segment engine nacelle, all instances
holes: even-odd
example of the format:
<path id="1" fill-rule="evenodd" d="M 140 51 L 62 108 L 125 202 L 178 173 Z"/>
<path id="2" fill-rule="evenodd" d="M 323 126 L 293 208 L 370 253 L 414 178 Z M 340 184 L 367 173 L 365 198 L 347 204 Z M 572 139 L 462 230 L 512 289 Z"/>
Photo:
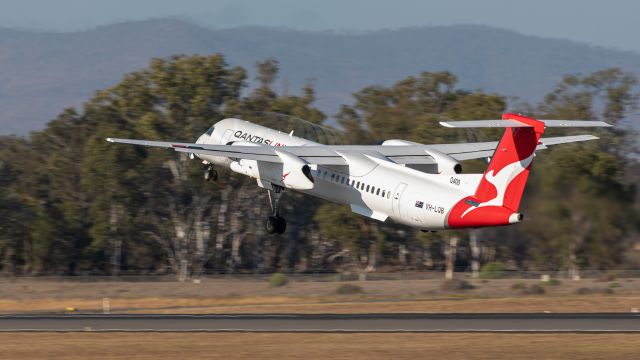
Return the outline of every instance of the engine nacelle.
<path id="1" fill-rule="evenodd" d="M 432 157 L 437 164 L 437 172 L 440 174 L 458 174 L 462 173 L 462 166 L 457 160 L 450 156 L 434 149 L 425 149 L 426 154 Z M 383 141 L 381 145 L 386 146 L 398 146 L 421 145 L 425 145 L 422 144 L 405 140 L 394 139 Z"/>
<path id="2" fill-rule="evenodd" d="M 430 149 L 424 151 L 433 158 L 437 162 L 439 174 L 458 174 L 462 173 L 462 166 L 457 160 L 450 156 L 439 151 Z"/>
<path id="3" fill-rule="evenodd" d="M 308 163 L 300 158 L 290 153 L 283 150 L 275 150 L 276 153 L 283 163 L 250 160 L 252 159 L 239 159 L 230 163 L 229 167 L 232 171 L 266 182 L 283 186 L 287 188 L 302 190 L 309 190 L 314 188 L 314 179 L 311 174 L 311 169 Z M 254 143 L 238 142 L 236 146 L 244 146 L 253 144 L 248 146 L 262 146 Z"/>
<path id="4" fill-rule="evenodd" d="M 281 180 L 285 187 L 288 188 L 300 190 L 309 190 L 314 188 L 314 179 L 311 174 L 311 169 L 307 162 L 292 154 L 281 150 L 276 150 L 276 154 L 280 157 L 283 163 L 282 166 L 282 176 Z"/>

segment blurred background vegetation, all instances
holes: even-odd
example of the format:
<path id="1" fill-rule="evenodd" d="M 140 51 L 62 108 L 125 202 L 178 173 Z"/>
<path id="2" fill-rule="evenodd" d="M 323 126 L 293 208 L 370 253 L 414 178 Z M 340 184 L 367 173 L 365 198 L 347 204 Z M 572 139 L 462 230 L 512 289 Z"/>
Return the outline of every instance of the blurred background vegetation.
<path id="1" fill-rule="evenodd" d="M 469 269 L 473 256 L 482 263 L 498 264 L 507 270 L 563 270 L 640 268 L 639 207 L 636 185 L 640 176 L 636 136 L 628 125 L 629 114 L 637 109 L 637 78 L 616 68 L 565 77 L 539 104 L 508 103 L 508 95 L 458 89 L 456 76 L 448 72 L 425 72 L 399 80 L 391 86 L 370 86 L 354 94 L 355 104 L 342 107 L 336 123 L 354 143 L 374 143 L 386 139 L 399 138 L 424 143 L 480 141 L 497 140 L 501 133 L 494 131 L 472 132 L 440 128 L 437 121 L 498 118 L 507 110 L 541 118 L 605 120 L 617 127 L 595 132 L 602 140 L 556 147 L 539 153 L 523 201 L 524 224 L 486 230 L 426 233 L 390 223 L 381 223 L 353 214 L 346 208 L 291 191 L 284 194 L 282 212 L 289 222 L 285 235 L 267 235 L 263 224 L 270 210 L 266 192 L 246 177 L 222 171 L 219 181 L 211 184 L 202 180 L 202 165 L 172 151 L 108 144 L 103 138 L 113 137 L 192 141 L 214 123 L 226 117 L 271 112 L 292 115 L 317 124 L 327 125 L 327 116 L 314 106 L 315 93 L 311 82 L 297 95 L 275 92 L 273 85 L 280 67 L 275 58 L 257 62 L 259 87 L 247 89 L 247 70 L 229 65 L 221 54 L 206 56 L 179 56 L 152 60 L 147 68 L 125 75 L 119 84 L 96 93 L 81 109 L 66 109 L 43 130 L 26 137 L 0 137 L 0 271 L 8 275 L 83 274 L 175 274 L 182 280 L 205 273 L 336 272 L 355 271 L 359 272 L 444 269 L 450 249 L 449 238 L 458 238 L 454 265 L 459 269 Z M 466 162 L 466 171 L 482 171 L 485 165 L 480 162 Z M 546 136 L 573 133 L 567 130 Z"/>

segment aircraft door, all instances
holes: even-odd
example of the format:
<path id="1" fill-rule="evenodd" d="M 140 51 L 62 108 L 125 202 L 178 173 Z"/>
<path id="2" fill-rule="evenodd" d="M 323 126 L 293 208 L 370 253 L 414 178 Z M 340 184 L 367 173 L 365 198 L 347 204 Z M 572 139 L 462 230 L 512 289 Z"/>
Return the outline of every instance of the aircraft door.
<path id="1" fill-rule="evenodd" d="M 227 129 L 223 135 L 220 144 L 222 145 L 226 145 L 230 140 L 233 133 L 233 130 L 231 129 Z"/>
<path id="2" fill-rule="evenodd" d="M 395 216 L 400 217 L 401 215 L 400 211 L 401 197 L 407 186 L 407 184 L 405 183 L 400 183 L 396 188 L 395 192 L 393 193 L 392 204 L 393 211 Z"/>

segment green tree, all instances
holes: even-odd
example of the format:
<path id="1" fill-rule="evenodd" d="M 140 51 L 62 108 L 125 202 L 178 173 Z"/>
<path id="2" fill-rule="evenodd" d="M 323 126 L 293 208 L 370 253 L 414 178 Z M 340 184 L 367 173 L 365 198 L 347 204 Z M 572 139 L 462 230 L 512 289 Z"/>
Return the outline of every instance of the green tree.
<path id="1" fill-rule="evenodd" d="M 83 177 L 85 190 L 93 200 L 91 206 L 91 252 L 98 253 L 103 261 L 117 265 L 119 249 L 132 246 L 122 240 L 138 236 L 153 241 L 159 245 L 171 267 L 184 280 L 188 277 L 196 263 L 205 259 L 206 245 L 211 237 L 211 225 L 207 219 L 213 210 L 211 199 L 215 197 L 213 190 L 203 184 L 198 166 L 188 161 L 187 157 L 166 152 L 130 147 L 114 146 L 103 141 L 106 136 L 117 137 L 171 139 L 181 139 L 192 141 L 223 114 L 226 101 L 237 100 L 244 85 L 245 71 L 240 68 L 229 68 L 221 55 L 207 56 L 177 56 L 166 60 L 157 58 L 151 62 L 150 68 L 127 75 L 122 82 L 110 89 L 100 92 L 85 108 L 85 121 L 96 126 L 95 132 L 87 141 Z"/>
<path id="2" fill-rule="evenodd" d="M 270 213 L 266 191 L 249 179 L 222 170 L 217 184 L 203 182 L 201 164 L 171 151 L 109 144 L 103 138 L 116 137 L 192 141 L 221 118 L 235 116 L 298 132 L 290 117 L 300 117 L 313 124 L 325 124 L 325 114 L 314 107 L 315 93 L 311 80 L 298 94 L 279 94 L 273 89 L 280 66 L 274 58 L 256 63 L 258 87 L 242 97 L 247 71 L 229 66 L 221 55 L 204 56 L 180 56 L 152 60 L 149 67 L 126 75 L 116 86 L 100 91 L 79 110 L 66 109 L 45 128 L 26 139 L 0 137 L 0 266 L 2 271 L 29 274 L 56 273 L 84 273 L 117 274 L 121 271 L 176 273 L 182 280 L 205 271 L 317 271 L 354 269 L 362 273 L 375 270 L 378 265 L 406 268 L 443 268 L 449 236 L 459 235 L 457 266 L 466 266 L 468 255 L 466 236 L 460 232 L 423 233 L 389 222 L 383 224 L 354 214 L 348 207 L 335 205 L 294 192 L 284 194 L 282 210 L 290 225 L 284 235 L 266 236 L 263 221 Z M 637 178 L 637 138 L 621 121 L 637 104 L 636 78 L 618 69 L 607 69 L 590 74 L 568 76 L 536 107 L 523 107 L 539 118 L 567 118 L 604 119 L 617 126 L 597 133 L 603 140 L 547 150 L 536 160 L 522 207 L 528 218 L 524 225 L 481 231 L 482 261 L 499 261 L 509 268 L 534 266 L 555 269 L 620 266 L 638 228 L 638 199 L 633 185 Z M 457 77 L 447 72 L 425 72 L 386 86 L 371 86 L 356 93 L 353 106 L 343 106 L 336 120 L 357 144 L 395 138 L 427 143 L 496 140 L 501 134 L 493 130 L 482 132 L 464 132 L 441 128 L 439 120 L 497 118 L 508 108 L 504 96 L 456 88 Z M 483 171 L 487 166 L 478 161 L 464 164 L 466 170 Z M 550 130 L 546 136 L 561 134 Z"/>
<path id="3" fill-rule="evenodd" d="M 441 127 L 438 122 L 449 119 L 490 118 L 498 118 L 506 107 L 506 102 L 501 96 L 461 90 L 455 88 L 457 78 L 449 72 L 424 72 L 418 77 L 409 77 L 400 81 L 389 87 L 374 86 L 366 88 L 354 95 L 356 102 L 353 106 L 344 106 L 339 116 L 340 124 L 351 132 L 355 138 L 366 139 L 365 131 L 371 140 L 402 139 L 423 143 L 466 141 L 466 134 Z"/>
<path id="4" fill-rule="evenodd" d="M 536 201 L 532 208 L 533 221 L 526 228 L 534 234 L 533 254 L 537 262 L 543 266 L 559 269 L 565 268 L 576 274 L 578 268 L 609 268 L 621 263 L 624 251 L 630 246 L 629 241 L 638 217 L 633 207 L 635 196 L 635 186 L 628 181 L 627 171 L 634 160 L 628 156 L 635 140 L 635 135 L 621 125 L 622 118 L 637 105 L 637 95 L 632 92 L 637 80 L 633 75 L 624 73 L 618 69 L 608 69 L 583 76 L 567 76 L 545 99 L 539 107 L 540 117 L 546 118 L 591 119 L 604 119 L 617 127 L 599 132 L 600 141 L 576 145 L 565 145 L 547 153 L 536 166 Z"/>
<path id="5" fill-rule="evenodd" d="M 20 177 L 19 173 L 9 161 L 0 160 L 0 220 L 0 262 L 0 271 L 8 273 L 14 273 L 18 272 L 18 266 L 25 263 L 25 246 L 29 246 L 29 228 L 33 221 L 34 215 L 34 210 L 16 190 L 13 186 Z M 13 139 L 4 138 L 1 142 L 13 143 Z M 0 154 L 4 155 L 2 149 L 0 149 Z"/>

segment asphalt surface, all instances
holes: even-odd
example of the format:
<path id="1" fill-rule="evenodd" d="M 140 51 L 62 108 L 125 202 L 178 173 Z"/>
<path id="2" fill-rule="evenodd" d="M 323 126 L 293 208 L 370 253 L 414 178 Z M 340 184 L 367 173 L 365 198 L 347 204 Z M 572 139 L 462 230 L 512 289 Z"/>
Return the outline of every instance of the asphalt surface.
<path id="1" fill-rule="evenodd" d="M 314 315 L 280 314 L 251 315 L 247 314 L 225 315 L 116 315 L 92 314 L 56 315 L 10 315 L 0 316 L 0 332 L 19 331 L 157 331 L 165 332 L 186 331 L 234 332 L 640 332 L 640 314 L 634 313 L 564 314 L 532 313 L 528 314 L 321 314 Z"/>

